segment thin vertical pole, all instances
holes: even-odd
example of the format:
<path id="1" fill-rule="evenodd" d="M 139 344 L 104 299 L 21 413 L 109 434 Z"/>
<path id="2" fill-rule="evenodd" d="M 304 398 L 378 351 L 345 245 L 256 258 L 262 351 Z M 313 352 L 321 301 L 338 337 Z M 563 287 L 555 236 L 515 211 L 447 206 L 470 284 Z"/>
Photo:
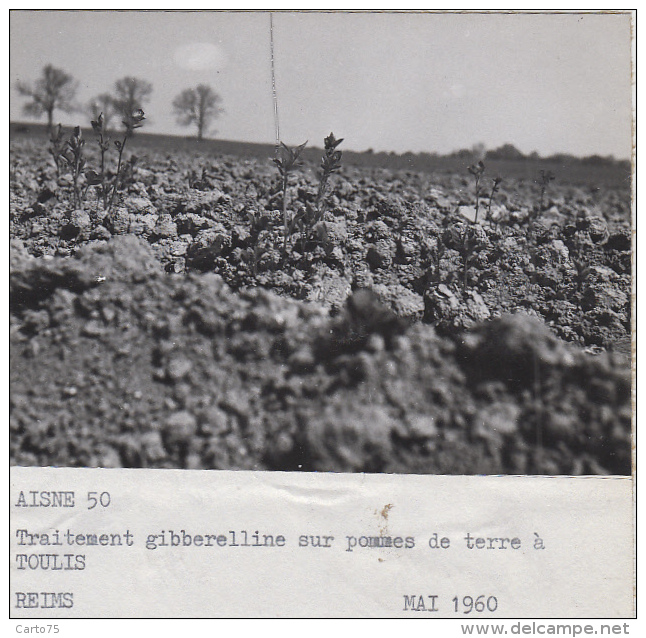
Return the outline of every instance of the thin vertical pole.
<path id="1" fill-rule="evenodd" d="M 274 43 L 273 18 L 273 13 L 269 12 L 270 24 L 270 46 L 271 68 L 272 91 L 274 111 L 275 133 L 275 138 L 276 154 L 280 145 L 280 131 L 279 127 L 278 104 L 276 87 L 275 68 Z"/>

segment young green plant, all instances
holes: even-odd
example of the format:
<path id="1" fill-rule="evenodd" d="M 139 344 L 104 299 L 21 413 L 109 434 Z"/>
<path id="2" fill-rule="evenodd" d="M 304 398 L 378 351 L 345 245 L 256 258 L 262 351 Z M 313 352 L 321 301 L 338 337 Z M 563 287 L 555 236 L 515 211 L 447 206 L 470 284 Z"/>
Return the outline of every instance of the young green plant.
<path id="1" fill-rule="evenodd" d="M 89 186 L 98 186 L 103 203 L 104 208 L 108 213 L 112 211 L 116 196 L 134 159 L 133 157 L 130 164 L 123 162 L 123 155 L 127 141 L 133 134 L 135 129 L 142 127 L 145 116 L 143 109 L 138 109 L 124 118 L 123 123 L 126 129 L 122 141 L 116 139 L 113 144 L 119 153 L 115 177 L 111 179 L 107 173 L 105 157 L 110 147 L 110 138 L 105 130 L 103 114 L 100 114 L 96 121 L 92 121 L 93 128 L 98 137 L 97 141 L 99 146 L 101 157 L 100 172 L 90 169 L 85 174 Z"/>
<path id="2" fill-rule="evenodd" d="M 86 172 L 86 177 L 90 186 L 98 186 L 105 211 L 107 208 L 111 185 L 106 175 L 106 171 L 105 156 L 110 147 L 110 139 L 104 127 L 104 118 L 103 113 L 100 113 L 97 120 L 90 121 L 94 131 L 98 137 L 97 141 L 100 151 L 100 173 L 91 169 Z"/>
<path id="3" fill-rule="evenodd" d="M 115 178 L 107 210 L 111 211 L 113 206 L 115 197 L 124 176 L 122 169 L 123 153 L 128 139 L 134 134 L 134 130 L 143 126 L 143 122 L 145 115 L 143 109 L 137 109 L 123 119 L 123 123 L 126 128 L 123 141 L 115 140 L 114 143 L 119 153 L 118 162 Z"/>
<path id="4" fill-rule="evenodd" d="M 460 221 L 448 227 L 444 232 L 442 236 L 442 241 L 447 248 L 457 251 L 460 255 L 463 264 L 462 275 L 462 285 L 463 291 L 466 291 L 468 284 L 468 277 L 473 255 L 483 249 L 487 244 L 486 233 L 482 227 L 474 222 L 467 222 Z"/>
<path id="5" fill-rule="evenodd" d="M 475 217 L 474 222 L 477 223 L 477 219 L 479 210 L 480 198 L 481 191 L 480 190 L 480 181 L 485 170 L 485 166 L 483 162 L 479 161 L 476 165 L 469 166 L 468 171 L 474 176 L 475 182 L 475 198 L 476 202 L 475 207 Z"/>
<path id="6" fill-rule="evenodd" d="M 278 169 L 282 182 L 282 191 L 283 195 L 282 208 L 284 224 L 284 242 L 283 249 L 286 254 L 290 226 L 287 212 L 288 196 L 287 192 L 290 173 L 299 165 L 299 158 L 308 141 L 294 148 L 290 148 L 281 141 L 281 146 L 277 149 L 281 156 L 273 159 Z"/>
<path id="7" fill-rule="evenodd" d="M 50 134 L 50 144 L 48 149 L 54 160 L 56 168 L 57 177 L 60 177 L 62 164 L 64 162 L 62 155 L 65 149 L 65 145 L 63 141 L 64 136 L 60 122 L 55 129 L 53 128 Z"/>
<path id="8" fill-rule="evenodd" d="M 541 178 L 541 189 L 539 207 L 537 214 L 543 210 L 544 206 L 544 198 L 546 191 L 547 187 L 551 181 L 555 180 L 555 175 L 550 171 L 540 170 Z"/>
<path id="9" fill-rule="evenodd" d="M 427 283 L 433 281 L 437 284 L 442 283 L 441 274 L 441 262 L 447 248 L 439 236 L 428 238 L 423 235 L 420 238 L 420 253 L 422 260 L 426 267 L 426 279 Z"/>
<path id="10" fill-rule="evenodd" d="M 472 256 L 478 246 L 478 237 L 475 225 L 467 225 L 463 232 L 460 252 L 463 260 L 463 290 L 466 291 L 468 283 L 468 272 Z"/>
<path id="11" fill-rule="evenodd" d="M 85 144 L 80 127 L 77 126 L 68 140 L 60 156 L 62 160 L 66 163 L 72 176 L 73 184 L 73 198 L 74 204 L 77 208 L 82 209 L 84 196 L 87 190 L 87 185 L 84 190 L 80 183 L 80 177 L 84 174 L 83 171 L 86 161 L 83 155 L 83 149 Z"/>
<path id="12" fill-rule="evenodd" d="M 492 189 L 489 198 L 486 217 L 490 222 L 491 218 L 491 211 L 493 200 L 495 195 L 499 190 L 499 186 L 502 181 L 502 177 L 497 177 L 493 179 L 492 185 Z"/>
<path id="13" fill-rule="evenodd" d="M 328 137 L 324 138 L 324 155 L 321 161 L 319 176 L 319 183 L 315 200 L 313 205 L 308 202 L 306 204 L 306 210 L 298 220 L 301 227 L 301 239 L 303 246 L 303 253 L 305 249 L 305 243 L 311 232 L 312 227 L 317 223 L 322 220 L 325 212 L 325 197 L 330 177 L 341 168 L 342 151 L 336 149 L 343 141 L 343 139 L 336 139 L 332 132 Z"/>
<path id="14" fill-rule="evenodd" d="M 322 219 L 324 198 L 330 176 L 341 168 L 341 162 L 342 152 L 336 149 L 343 141 L 343 139 L 336 139 L 333 133 L 324 139 L 325 153 L 321 161 L 321 168 L 319 185 L 315 202 L 315 206 L 319 220 Z"/>

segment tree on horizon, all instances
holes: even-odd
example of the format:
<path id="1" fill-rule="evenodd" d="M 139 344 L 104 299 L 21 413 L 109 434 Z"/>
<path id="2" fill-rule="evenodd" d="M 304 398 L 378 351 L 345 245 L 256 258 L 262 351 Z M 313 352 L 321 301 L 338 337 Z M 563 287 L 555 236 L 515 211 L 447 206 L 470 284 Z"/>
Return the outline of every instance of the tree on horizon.
<path id="1" fill-rule="evenodd" d="M 197 125 L 197 140 L 201 141 L 213 122 L 223 111 L 220 107 L 221 97 L 209 85 L 201 84 L 194 88 L 186 89 L 179 94 L 173 102 L 173 108 L 179 124 L 183 126 Z"/>
<path id="2" fill-rule="evenodd" d="M 130 117 L 136 111 L 140 109 L 145 110 L 144 105 L 149 99 L 153 89 L 152 84 L 142 79 L 130 76 L 127 76 L 115 82 L 112 100 L 112 104 L 116 113 L 124 118 Z"/>
<path id="3" fill-rule="evenodd" d="M 43 69 L 41 77 L 32 84 L 19 81 L 16 84 L 16 90 L 22 95 L 27 97 L 31 100 L 23 106 L 23 111 L 38 118 L 44 114 L 47 118 L 47 132 L 52 133 L 54 111 L 58 109 L 68 113 L 77 109 L 74 103 L 77 88 L 77 84 L 71 75 L 63 70 L 48 64 Z"/>

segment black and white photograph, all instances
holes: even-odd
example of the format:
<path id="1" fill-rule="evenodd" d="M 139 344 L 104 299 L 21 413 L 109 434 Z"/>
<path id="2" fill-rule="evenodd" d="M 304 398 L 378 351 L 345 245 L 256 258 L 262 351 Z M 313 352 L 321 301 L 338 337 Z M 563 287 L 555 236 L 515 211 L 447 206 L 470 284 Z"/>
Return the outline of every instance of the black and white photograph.
<path id="1" fill-rule="evenodd" d="M 407 12 L 11 10 L 10 19 L 9 231 L 10 235 L 10 460 L 11 466 L 463 475 L 632 475 L 632 223 L 633 137 L 632 12 Z"/>
<path id="2" fill-rule="evenodd" d="M 8 138 L 10 573 L 9 616 L 12 632 L 93 635 L 97 628 L 126 636 L 142 634 L 130 621 L 147 619 L 150 634 L 203 627 L 214 618 L 428 618 L 438 635 L 630 634 L 636 614 L 636 10 L 397 10 L 13 9 L 9 16 Z M 303 635 L 301 625 L 290 625 L 280 635 Z"/>

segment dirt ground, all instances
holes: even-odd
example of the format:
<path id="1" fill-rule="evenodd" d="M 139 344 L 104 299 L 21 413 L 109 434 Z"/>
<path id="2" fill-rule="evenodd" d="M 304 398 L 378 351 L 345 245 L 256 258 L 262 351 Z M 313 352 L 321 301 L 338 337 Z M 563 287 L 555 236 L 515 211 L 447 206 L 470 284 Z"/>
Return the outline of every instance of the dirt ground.
<path id="1" fill-rule="evenodd" d="M 72 205 L 70 177 L 57 174 L 46 144 L 29 138 L 12 140 L 10 190 L 11 276 L 11 463 L 19 465 L 138 467 L 471 474 L 631 474 L 631 391 L 630 372 L 631 219 L 629 186 L 548 182 L 541 196 L 541 180 L 504 178 L 492 197 L 492 176 L 485 171 L 477 211 L 473 176 L 467 172 L 427 173 L 347 166 L 332 176 L 320 221 L 307 218 L 317 198 L 316 166 L 308 163 L 290 176 L 286 209 L 295 222 L 284 250 L 283 192 L 272 160 L 143 149 L 114 210 L 107 213 L 91 187 L 82 207 Z"/>

